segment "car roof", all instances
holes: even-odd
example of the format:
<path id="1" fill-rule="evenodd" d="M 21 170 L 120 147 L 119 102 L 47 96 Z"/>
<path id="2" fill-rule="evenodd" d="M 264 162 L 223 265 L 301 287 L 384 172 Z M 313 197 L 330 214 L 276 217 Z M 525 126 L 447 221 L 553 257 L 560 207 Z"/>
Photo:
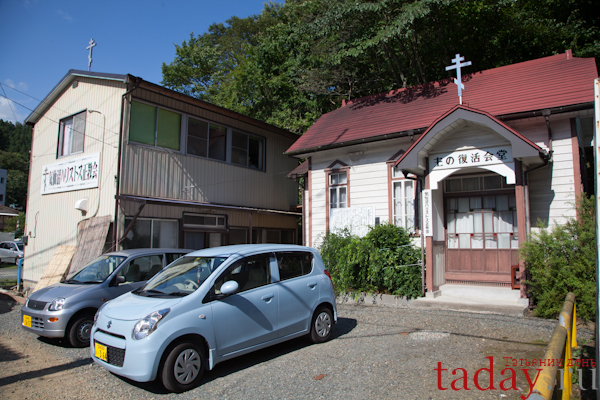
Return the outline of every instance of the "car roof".
<path id="1" fill-rule="evenodd" d="M 118 255 L 128 257 L 143 254 L 173 253 L 188 253 L 194 251 L 191 249 L 169 248 L 139 248 L 137 249 L 128 249 L 124 250 L 105 253 L 102 255 Z"/>
<path id="2" fill-rule="evenodd" d="M 288 244 L 243 244 L 241 245 L 233 245 L 210 248 L 198 250 L 188 254 L 188 256 L 205 257 L 226 256 L 228 257 L 234 254 L 240 255 L 253 254 L 258 252 L 279 251 L 304 251 L 317 252 L 314 248 L 304 246 Z"/>

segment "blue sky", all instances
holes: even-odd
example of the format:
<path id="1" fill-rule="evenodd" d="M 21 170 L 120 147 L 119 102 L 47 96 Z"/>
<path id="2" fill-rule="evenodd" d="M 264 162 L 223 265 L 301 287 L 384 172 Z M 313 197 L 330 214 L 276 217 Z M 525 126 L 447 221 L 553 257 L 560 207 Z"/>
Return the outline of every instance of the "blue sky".
<path id="1" fill-rule="evenodd" d="M 70 69 L 88 70 L 88 53 L 86 49 L 92 37 L 97 44 L 93 49 L 92 71 L 135 75 L 159 85 L 162 78 L 161 67 L 163 62 L 171 63 L 175 55 L 175 45 L 190 38 L 190 33 L 201 34 L 207 31 L 210 24 L 225 21 L 232 16 L 245 17 L 261 13 L 266 0 L 171 0 L 167 1 L 143 0 L 105 0 L 101 2 L 84 0 L 0 0 L 0 48 L 2 52 L 0 67 L 0 120 L 22 122 Z M 6 97 L 12 100 L 10 105 Z"/>

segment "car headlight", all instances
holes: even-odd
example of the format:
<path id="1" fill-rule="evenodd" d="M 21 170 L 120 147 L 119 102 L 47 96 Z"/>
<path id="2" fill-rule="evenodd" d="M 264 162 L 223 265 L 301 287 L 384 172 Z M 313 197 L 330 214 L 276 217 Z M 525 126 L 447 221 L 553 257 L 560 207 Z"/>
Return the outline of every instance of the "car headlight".
<path id="1" fill-rule="evenodd" d="M 140 340 L 146 337 L 156 330 L 158 323 L 172 310 L 169 308 L 166 309 L 158 310 L 146 316 L 138 321 L 134 327 L 132 334 L 132 338 L 135 340 Z"/>
<path id="2" fill-rule="evenodd" d="M 109 300 L 100 306 L 98 310 L 96 312 L 94 318 L 94 325 L 95 325 L 98 318 L 100 314 L 102 309 L 111 301 Z"/>
<path id="3" fill-rule="evenodd" d="M 48 309 L 50 311 L 59 311 L 63 309 L 64 308 L 65 298 L 57 298 L 53 299 Z"/>

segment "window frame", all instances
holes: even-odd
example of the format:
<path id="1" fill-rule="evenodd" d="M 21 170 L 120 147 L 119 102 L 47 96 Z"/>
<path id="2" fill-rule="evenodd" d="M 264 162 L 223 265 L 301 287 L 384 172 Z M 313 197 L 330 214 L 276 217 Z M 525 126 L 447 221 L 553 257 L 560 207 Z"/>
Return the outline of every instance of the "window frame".
<path id="1" fill-rule="evenodd" d="M 331 213 L 332 207 L 331 209 L 330 189 L 334 188 L 345 187 L 346 189 L 346 207 L 334 207 L 337 208 L 350 208 L 350 166 L 341 161 L 336 160 L 327 168 L 325 170 L 326 192 L 325 190 L 326 202 L 326 229 L 329 230 L 329 225 Z M 346 182 L 342 184 L 331 185 L 331 176 L 342 173 L 342 172 L 346 172 Z"/>
<path id="2" fill-rule="evenodd" d="M 57 159 L 67 157 L 72 155 L 79 154 L 83 153 L 85 149 L 85 134 L 87 122 L 87 109 L 77 112 L 59 120 L 58 128 L 59 128 L 58 136 L 57 151 Z M 81 150 L 77 151 L 73 151 L 73 133 L 75 130 L 75 117 L 83 114 L 83 132 L 81 132 Z M 72 121 L 72 126 L 70 136 L 70 150 L 66 153 L 64 152 L 65 128 L 65 122 Z"/>
<path id="3" fill-rule="evenodd" d="M 129 109 L 128 142 L 129 143 L 141 146 L 169 151 L 182 153 L 182 147 L 184 143 L 183 136 L 184 128 L 187 125 L 184 120 L 186 114 L 176 110 L 156 104 L 152 103 L 137 98 L 133 98 L 130 100 Z M 146 106 L 152 107 L 155 109 L 154 130 L 154 139 L 153 144 L 145 143 L 137 141 L 131 139 L 131 134 L 133 102 L 136 102 Z M 178 114 L 180 118 L 179 127 L 179 135 L 178 139 L 180 148 L 176 149 L 159 145 L 159 134 L 160 110 L 176 114 Z"/>
<path id="4" fill-rule="evenodd" d="M 267 141 L 265 136 L 247 132 L 238 128 L 234 128 L 189 114 L 184 114 L 186 121 L 185 128 L 182 133 L 185 139 L 185 148 L 184 153 L 189 156 L 196 157 L 213 161 L 220 162 L 239 167 L 257 171 L 266 172 L 266 159 Z M 195 120 L 207 124 L 206 141 L 206 156 L 199 154 L 194 154 L 189 151 L 190 134 L 189 130 L 190 120 Z M 211 125 L 220 127 L 226 129 L 225 155 L 225 159 L 210 157 L 210 129 Z M 246 135 L 246 155 L 247 163 L 244 165 L 232 161 L 232 154 L 235 149 L 242 149 L 233 145 L 234 134 Z M 250 139 L 257 139 L 261 144 L 259 151 L 260 153 L 259 167 L 257 168 L 250 166 Z"/>
<path id="5" fill-rule="evenodd" d="M 417 181 L 414 179 L 410 179 L 404 176 L 403 173 L 396 168 L 393 163 L 390 163 L 390 179 L 389 192 L 390 200 L 389 204 L 390 208 L 390 221 L 395 225 L 403 228 L 411 234 L 416 234 L 418 231 L 418 227 L 417 192 Z M 406 197 L 406 183 L 411 181 L 412 189 L 412 198 L 413 224 L 412 228 L 406 228 L 406 224 L 407 212 L 402 216 L 403 220 L 401 225 L 397 224 L 396 203 L 396 192 L 395 190 L 396 184 L 400 183 L 402 188 L 402 200 L 405 201 Z"/>
<path id="6" fill-rule="evenodd" d="M 174 248 L 180 248 L 180 235 L 181 225 L 180 220 L 176 219 L 161 218 L 143 217 L 138 217 L 135 222 L 133 227 L 132 225 L 132 230 L 138 222 L 145 221 L 150 221 L 150 246 L 146 246 L 149 248 L 159 248 L 170 247 L 168 246 L 153 247 L 154 238 L 155 222 L 167 222 L 176 223 L 176 230 L 177 234 L 175 240 L 175 246 L 171 246 Z M 134 217 L 129 216 L 125 216 L 125 229 L 133 218 Z M 123 246 L 124 249 L 129 249 L 130 247 L 127 247 Z M 132 248 L 138 248 L 136 247 L 131 247 Z"/>

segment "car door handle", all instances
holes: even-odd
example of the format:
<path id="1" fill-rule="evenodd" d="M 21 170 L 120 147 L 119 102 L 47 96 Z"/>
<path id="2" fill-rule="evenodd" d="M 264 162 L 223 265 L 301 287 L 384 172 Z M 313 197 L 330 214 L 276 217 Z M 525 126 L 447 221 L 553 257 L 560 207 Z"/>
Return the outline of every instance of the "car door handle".
<path id="1" fill-rule="evenodd" d="M 262 295 L 261 300 L 263 300 L 269 302 L 274 296 L 274 294 L 268 294 L 263 296 Z"/>
<path id="2" fill-rule="evenodd" d="M 307 285 L 308 287 L 312 289 L 316 286 L 317 286 L 317 282 L 309 282 Z"/>

